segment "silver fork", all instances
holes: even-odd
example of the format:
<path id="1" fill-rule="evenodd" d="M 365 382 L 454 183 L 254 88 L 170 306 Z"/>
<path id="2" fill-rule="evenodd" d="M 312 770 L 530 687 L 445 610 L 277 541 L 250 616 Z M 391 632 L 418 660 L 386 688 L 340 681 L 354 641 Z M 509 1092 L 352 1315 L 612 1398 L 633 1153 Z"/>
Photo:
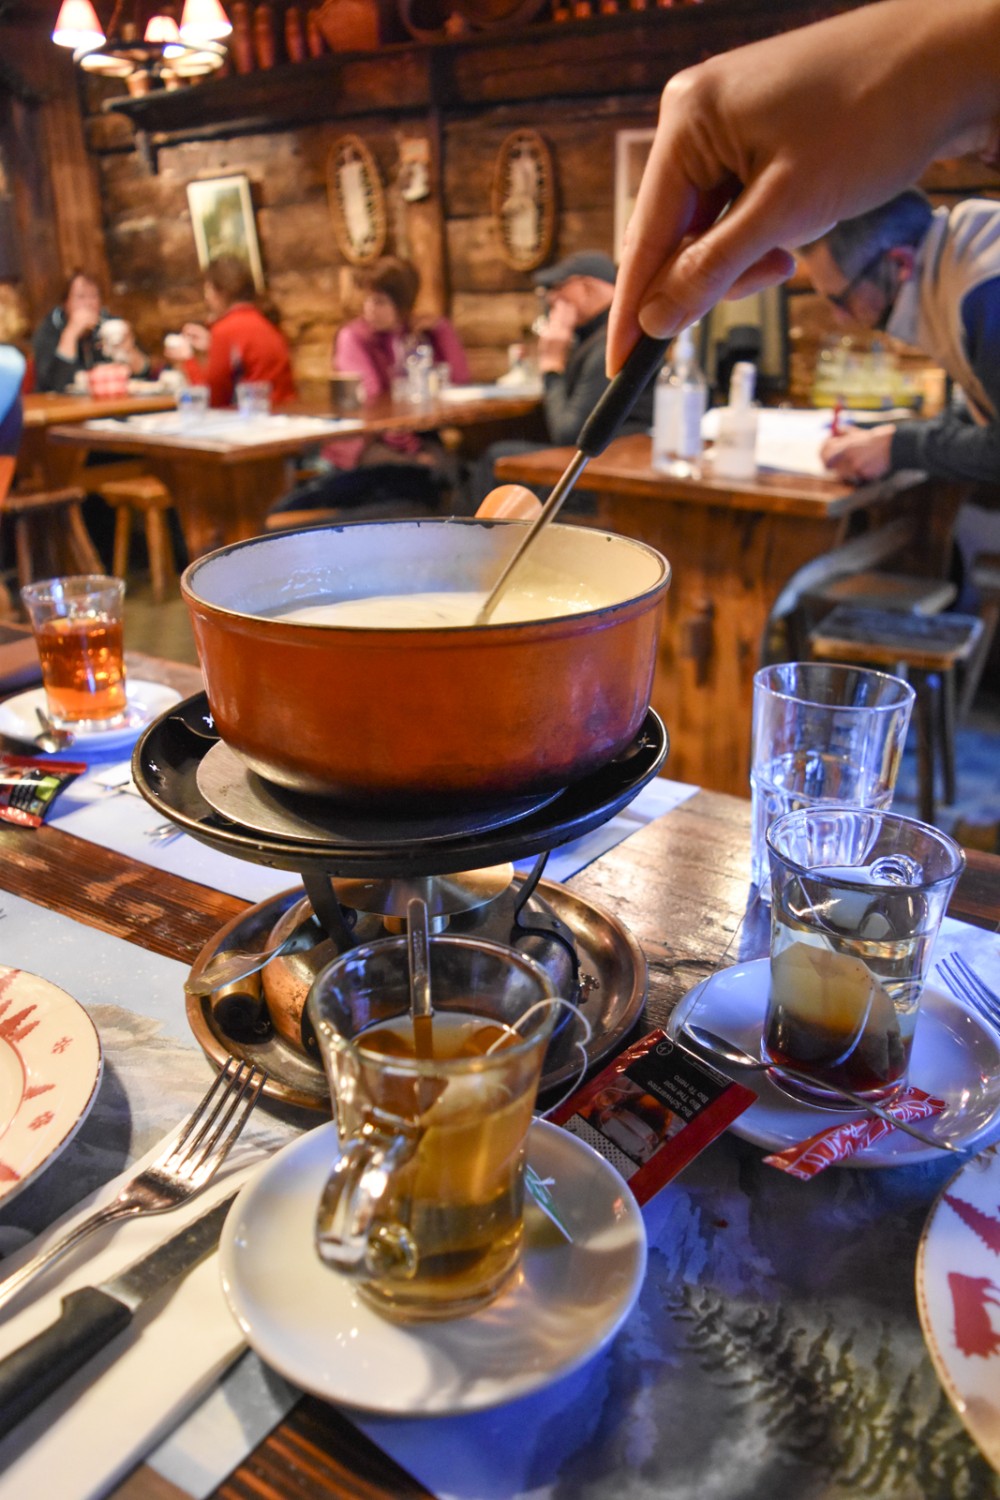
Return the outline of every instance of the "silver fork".
<path id="1" fill-rule="evenodd" d="M 991 990 L 958 952 L 953 952 L 938 962 L 938 968 L 957 994 L 975 1009 L 996 1028 L 1000 1031 L 1000 996 Z"/>
<path id="2" fill-rule="evenodd" d="M 121 1219 L 169 1211 L 183 1204 L 209 1183 L 225 1159 L 247 1121 L 268 1075 L 256 1066 L 230 1057 L 199 1104 L 151 1164 L 125 1184 L 112 1202 L 79 1222 L 65 1235 L 0 1282 L 0 1308 L 7 1304 L 27 1283 L 97 1228 Z"/>
<path id="3" fill-rule="evenodd" d="M 184 830 L 174 823 L 167 821 L 145 831 L 144 837 L 149 842 L 163 846 L 170 843 L 181 836 Z"/>

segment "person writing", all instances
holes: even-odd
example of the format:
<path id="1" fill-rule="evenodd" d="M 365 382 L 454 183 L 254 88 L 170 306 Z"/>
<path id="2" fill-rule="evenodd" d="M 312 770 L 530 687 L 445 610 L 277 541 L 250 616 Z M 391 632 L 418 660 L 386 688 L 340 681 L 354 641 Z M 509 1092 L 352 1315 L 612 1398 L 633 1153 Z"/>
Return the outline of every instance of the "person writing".
<path id="1" fill-rule="evenodd" d="M 147 376 L 151 367 L 148 358 L 137 346 L 131 327 L 122 320 L 115 320 L 117 337 L 112 347 L 106 347 L 100 336 L 101 324 L 110 321 L 102 308 L 99 288 L 96 280 L 78 268 L 71 274 L 59 303 L 40 324 L 33 337 L 34 383 L 37 390 L 44 392 L 62 392 L 75 383 L 78 373 L 86 371 L 101 363 L 126 363 L 135 377 Z"/>
<path id="2" fill-rule="evenodd" d="M 171 363 L 180 367 L 191 384 L 208 386 L 211 407 L 228 407 L 235 403 L 235 386 L 242 381 L 269 382 L 273 404 L 278 405 L 295 399 L 296 393 L 288 342 L 283 333 L 259 306 L 252 271 L 243 258 L 228 253 L 214 257 L 205 271 L 204 294 L 210 324 L 185 323 L 178 343 L 175 335 L 166 341 L 165 352 Z"/>
<path id="3" fill-rule="evenodd" d="M 921 469 L 939 478 L 993 482 L 1000 476 L 1000 204 L 987 199 L 967 199 L 950 210 L 933 208 L 922 192 L 911 188 L 865 214 L 846 220 L 800 251 L 799 257 L 816 290 L 833 304 L 842 319 L 885 332 L 922 351 L 942 366 L 964 394 L 964 410 L 950 410 L 931 420 L 887 423 L 868 429 L 851 429 L 827 440 L 821 451 L 824 462 L 840 476 L 857 481 L 876 480 L 892 470 Z"/>
<path id="4" fill-rule="evenodd" d="M 641 332 L 666 339 L 701 316 L 725 296 L 740 296 L 787 278 L 794 270 L 793 248 L 815 241 L 840 221 L 863 213 L 910 185 L 934 158 L 970 151 L 995 164 L 1000 143 L 1000 3 L 996 0 L 953 0 L 943 7 L 922 0 L 882 0 L 876 4 L 713 57 L 674 76 L 664 88 L 656 133 L 627 236 L 609 323 L 608 370 L 617 373 Z"/>

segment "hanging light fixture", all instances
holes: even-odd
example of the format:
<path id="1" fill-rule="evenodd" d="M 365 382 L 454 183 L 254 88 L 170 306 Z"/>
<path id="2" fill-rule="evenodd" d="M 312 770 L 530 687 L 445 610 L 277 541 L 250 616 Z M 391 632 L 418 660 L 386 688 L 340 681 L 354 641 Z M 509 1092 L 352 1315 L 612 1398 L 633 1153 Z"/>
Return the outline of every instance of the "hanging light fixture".
<path id="1" fill-rule="evenodd" d="M 165 83 L 178 78 L 196 78 L 221 68 L 227 54 L 223 42 L 233 28 L 219 0 L 185 0 L 180 23 L 165 9 L 153 12 L 142 27 L 141 0 L 133 0 L 133 15 L 127 20 L 123 15 L 125 0 L 117 0 L 105 31 L 91 0 L 62 0 L 51 39 L 58 45 L 72 49 L 74 60 L 84 70 L 109 76 L 128 78 L 137 74 Z"/>

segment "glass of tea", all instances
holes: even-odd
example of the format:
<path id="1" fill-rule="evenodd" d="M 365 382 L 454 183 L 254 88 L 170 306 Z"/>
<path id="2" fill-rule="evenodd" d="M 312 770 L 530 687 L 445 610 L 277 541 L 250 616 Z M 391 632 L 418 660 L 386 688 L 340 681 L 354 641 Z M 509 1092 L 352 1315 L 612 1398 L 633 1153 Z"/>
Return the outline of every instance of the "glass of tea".
<path id="1" fill-rule="evenodd" d="M 22 587 L 21 598 L 28 612 L 40 658 L 42 678 L 50 716 L 59 727 L 104 729 L 123 718 L 127 709 L 123 644 L 123 609 L 125 586 L 123 579 L 102 575 L 73 575 L 36 582 Z"/>
<path id="2" fill-rule="evenodd" d="M 514 949 L 468 936 L 444 934 L 429 939 L 432 1017 L 411 1015 L 406 938 L 388 939 L 351 950 L 321 971 L 306 1001 L 328 1076 L 341 1149 L 318 1208 L 316 1246 L 325 1262 L 355 1278 L 361 1295 L 380 1312 L 395 1320 L 441 1320 L 474 1312 L 495 1298 L 515 1274 L 522 1245 L 525 1145 L 547 1045 L 557 1012 L 552 982 L 540 966 Z"/>
<path id="3" fill-rule="evenodd" d="M 864 668 L 816 662 L 787 662 L 763 668 L 754 676 L 751 769 L 752 818 L 751 851 L 751 882 L 768 899 L 765 834 L 768 824 L 777 816 L 796 808 L 835 803 L 875 809 L 886 809 L 891 802 L 915 696 L 912 686 L 896 676 Z"/>
<path id="4" fill-rule="evenodd" d="M 762 1046 L 773 1067 L 772 1077 L 785 1091 L 808 1102 L 843 1109 L 843 1102 L 823 1095 L 825 1083 L 847 1089 L 873 1101 L 888 1099 L 905 1085 L 920 1000 L 939 927 L 965 859 L 958 845 L 938 829 L 898 814 L 845 807 L 811 807 L 779 816 L 766 831 L 771 883 L 770 987 Z M 782 1077 L 783 1064 L 815 1079 L 815 1087 Z"/>

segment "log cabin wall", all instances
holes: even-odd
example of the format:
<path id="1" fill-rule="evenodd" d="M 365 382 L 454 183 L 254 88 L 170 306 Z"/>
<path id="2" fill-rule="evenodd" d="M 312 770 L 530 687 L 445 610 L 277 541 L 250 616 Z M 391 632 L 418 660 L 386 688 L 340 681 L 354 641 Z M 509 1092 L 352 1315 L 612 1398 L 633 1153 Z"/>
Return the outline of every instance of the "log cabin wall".
<path id="1" fill-rule="evenodd" d="M 384 46 L 367 55 L 350 53 L 291 64 L 278 53 L 277 65 L 163 94 L 123 100 L 122 85 L 68 77 L 66 57 L 47 40 L 52 18 L 33 0 L 44 27 L 20 34 L 11 49 L 44 101 L 36 107 L 0 94 L 0 146 L 13 170 L 21 247 L 20 268 L 0 277 L 0 297 L 20 299 L 31 326 L 48 310 L 66 269 L 79 262 L 96 266 L 114 311 L 132 320 L 142 345 L 156 355 L 166 333 L 205 312 L 186 192 L 188 183 L 242 172 L 249 178 L 268 293 L 292 344 L 297 375 L 304 389 L 324 383 L 335 329 L 356 310 L 353 269 L 337 248 L 328 202 L 327 163 L 333 142 L 349 132 L 360 136 L 375 159 L 386 196 L 389 249 L 411 254 L 424 270 L 423 310 L 448 312 L 468 350 L 474 379 L 492 379 L 506 367 L 508 344 L 521 339 L 537 311 L 530 276 L 506 265 L 490 199 L 497 154 L 509 132 L 526 126 L 538 131 L 553 154 L 556 200 L 553 258 L 585 246 L 613 249 L 615 137 L 620 130 L 654 126 L 659 88 L 673 71 L 710 53 L 850 6 L 799 0 L 710 0 L 702 6 L 556 25 L 547 5 L 529 25 L 470 36 L 454 26 L 447 40 L 402 43 L 399 16 L 379 21 Z M 818 348 L 831 327 L 829 309 L 799 280 L 790 285 L 791 397 L 807 400 Z M 980 191 L 1000 194 L 1000 180 L 986 168 L 936 167 L 925 183 L 939 203 Z M 401 156 L 413 142 L 424 142 L 431 168 L 430 195 L 418 203 L 404 202 L 398 184 Z"/>

